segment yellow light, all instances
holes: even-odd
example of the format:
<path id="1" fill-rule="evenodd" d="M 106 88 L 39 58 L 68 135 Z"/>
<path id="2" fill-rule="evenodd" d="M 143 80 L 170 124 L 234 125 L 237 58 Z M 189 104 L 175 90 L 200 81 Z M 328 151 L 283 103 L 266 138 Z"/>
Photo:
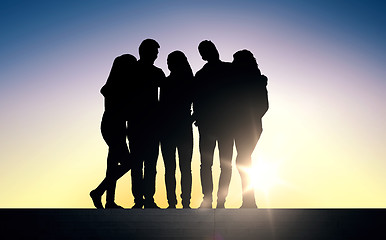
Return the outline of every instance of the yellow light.
<path id="1" fill-rule="evenodd" d="M 247 171 L 249 174 L 251 182 L 250 183 L 250 187 L 255 189 L 257 191 L 262 191 L 267 195 L 272 188 L 278 185 L 282 184 L 283 181 L 280 178 L 278 168 L 279 167 L 277 163 L 263 159 L 259 159 L 258 161 L 253 164 L 251 168 L 247 169 Z"/>

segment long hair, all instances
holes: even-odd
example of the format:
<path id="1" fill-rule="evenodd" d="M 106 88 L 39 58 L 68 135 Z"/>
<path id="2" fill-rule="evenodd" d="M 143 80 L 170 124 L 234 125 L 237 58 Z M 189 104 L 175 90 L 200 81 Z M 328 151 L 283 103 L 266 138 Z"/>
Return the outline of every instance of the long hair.
<path id="1" fill-rule="evenodd" d="M 249 72 L 259 71 L 257 62 L 255 58 L 252 53 L 248 50 L 244 49 L 244 50 L 237 51 L 233 56 L 233 62 L 232 62 L 237 68 L 242 69 Z"/>
<path id="2" fill-rule="evenodd" d="M 185 54 L 181 51 L 177 50 L 178 51 L 174 51 L 168 55 L 167 59 L 168 67 L 171 72 L 171 75 L 176 74 L 183 75 L 189 77 L 193 77 L 193 72 Z"/>

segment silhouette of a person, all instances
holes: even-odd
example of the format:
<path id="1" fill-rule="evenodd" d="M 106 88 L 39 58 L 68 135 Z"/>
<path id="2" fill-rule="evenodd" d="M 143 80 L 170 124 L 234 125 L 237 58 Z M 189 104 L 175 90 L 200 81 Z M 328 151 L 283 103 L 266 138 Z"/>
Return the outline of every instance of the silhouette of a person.
<path id="1" fill-rule="evenodd" d="M 237 151 L 236 164 L 241 178 L 243 193 L 242 199 L 243 199 L 242 208 L 257 208 L 254 195 L 254 190 L 250 186 L 250 177 L 245 170 L 251 167 L 252 163 L 251 156 L 262 133 L 262 118 L 269 108 L 267 91 L 266 86 L 268 80 L 266 76 L 262 75 L 259 69 L 255 58 L 251 52 L 247 50 L 242 50 L 237 52 L 233 56 L 233 62 L 232 62 L 234 73 L 237 78 L 237 83 L 233 86 L 234 91 L 233 110 L 234 110 L 233 119 L 233 131 L 235 138 L 235 144 Z"/>
<path id="2" fill-rule="evenodd" d="M 230 74 L 231 64 L 220 60 L 218 51 L 212 41 L 204 40 L 199 44 L 198 49 L 201 56 L 207 63 L 196 73 L 195 80 L 195 91 L 193 103 L 194 115 L 199 131 L 199 144 L 201 164 L 200 174 L 202 190 L 204 196 L 200 208 L 212 208 L 212 203 L 213 181 L 212 170 L 214 150 L 217 142 L 219 151 L 221 169 L 217 199 L 217 208 L 224 208 L 225 200 L 228 194 L 229 185 L 231 178 L 232 168 L 233 140 L 232 134 L 229 133 L 229 109 L 227 109 L 229 104 Z"/>
<path id="3" fill-rule="evenodd" d="M 176 150 L 178 150 L 179 162 L 181 173 L 181 195 L 183 208 L 189 208 L 191 195 L 192 181 L 191 164 L 193 148 L 192 115 L 191 117 L 193 72 L 186 57 L 182 51 L 174 51 L 168 55 L 167 62 L 170 74 L 161 85 L 160 90 L 160 98 L 162 122 L 161 145 L 162 154 L 165 166 L 165 181 L 169 208 L 176 208 L 177 201 L 176 196 L 176 180 L 175 176 L 176 166 Z"/>
<path id="4" fill-rule="evenodd" d="M 159 208 L 154 201 L 156 173 L 156 166 L 159 150 L 159 115 L 158 88 L 160 84 L 164 79 L 165 75 L 162 70 L 153 65 L 158 56 L 158 50 L 160 46 L 154 39 L 145 39 L 139 46 L 139 58 L 136 71 L 135 83 L 132 87 L 133 98 L 135 101 L 130 110 L 132 116 L 128 121 L 129 146 L 133 159 L 133 167 L 131 172 L 132 182 L 132 191 L 135 203 L 133 208 Z"/>
<path id="5" fill-rule="evenodd" d="M 132 79 L 132 73 L 136 67 L 137 61 L 135 57 L 129 54 L 125 54 L 115 59 L 106 84 L 102 87 L 101 92 L 105 99 L 105 109 L 101 123 L 101 129 L 102 135 L 109 148 L 108 152 L 106 176 L 97 188 L 90 192 L 90 195 L 96 208 L 103 208 L 101 198 L 106 189 L 106 201 L 105 208 L 123 208 L 115 203 L 115 195 L 116 181 L 125 173 L 131 169 L 131 159 L 128 147 L 126 141 L 126 121 L 128 117 L 127 104 L 129 100 L 129 84 Z"/>

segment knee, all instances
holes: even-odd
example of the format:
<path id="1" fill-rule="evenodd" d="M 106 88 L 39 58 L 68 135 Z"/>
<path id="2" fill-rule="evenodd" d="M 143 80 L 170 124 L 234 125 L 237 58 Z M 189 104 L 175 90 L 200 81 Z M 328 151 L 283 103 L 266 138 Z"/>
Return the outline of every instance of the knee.
<path id="1" fill-rule="evenodd" d="M 170 175 L 174 175 L 176 170 L 176 166 L 174 165 L 165 165 L 165 175 L 169 176 Z"/>
<path id="2" fill-rule="evenodd" d="M 189 165 L 181 167 L 180 166 L 181 175 L 191 175 L 191 166 Z"/>
<path id="3" fill-rule="evenodd" d="M 236 158 L 236 165 L 241 167 L 250 167 L 252 164 L 252 160 L 251 155 L 247 154 L 238 154 Z"/>
<path id="4" fill-rule="evenodd" d="M 220 167 L 221 171 L 231 171 L 232 169 L 232 163 L 230 162 L 222 162 L 221 164 L 220 162 Z"/>
<path id="5" fill-rule="evenodd" d="M 211 169 L 213 164 L 211 161 L 201 161 L 201 166 L 200 164 L 201 169 Z"/>

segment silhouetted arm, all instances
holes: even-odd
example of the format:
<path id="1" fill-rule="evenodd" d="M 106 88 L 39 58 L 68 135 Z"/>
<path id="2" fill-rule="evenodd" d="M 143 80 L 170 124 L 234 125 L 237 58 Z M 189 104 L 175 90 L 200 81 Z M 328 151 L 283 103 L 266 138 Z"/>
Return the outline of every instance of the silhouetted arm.
<path id="1" fill-rule="evenodd" d="M 259 80 L 258 105 L 258 117 L 261 118 L 263 117 L 268 110 L 269 108 L 268 96 L 268 92 L 266 87 L 268 79 L 265 75 L 261 75 Z"/>

